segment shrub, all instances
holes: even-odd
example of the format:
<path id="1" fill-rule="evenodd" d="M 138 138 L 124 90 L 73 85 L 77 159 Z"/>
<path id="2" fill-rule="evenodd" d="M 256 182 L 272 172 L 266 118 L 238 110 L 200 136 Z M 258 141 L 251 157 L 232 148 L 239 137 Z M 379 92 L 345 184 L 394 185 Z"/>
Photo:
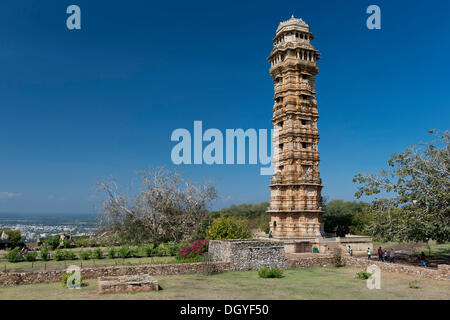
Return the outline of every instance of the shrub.
<path id="1" fill-rule="evenodd" d="M 80 259 L 85 260 L 86 260 L 90 259 L 92 255 L 92 251 L 90 250 L 85 250 L 87 251 L 81 250 L 79 253 L 79 255 Z"/>
<path id="2" fill-rule="evenodd" d="M 90 239 L 86 236 L 79 236 L 81 237 L 74 238 L 74 243 L 76 247 L 81 247 L 85 248 L 92 247 L 96 247 L 98 246 L 96 241 L 94 239 Z"/>
<path id="3" fill-rule="evenodd" d="M 60 242 L 60 236 L 56 235 L 50 237 L 45 240 L 45 244 L 51 249 L 54 250 L 59 246 Z"/>
<path id="4" fill-rule="evenodd" d="M 410 282 L 409 283 L 409 287 L 414 289 L 418 289 L 420 288 L 419 284 L 419 280 L 414 280 Z"/>
<path id="5" fill-rule="evenodd" d="M 170 256 L 176 256 L 178 252 L 178 248 L 177 244 L 173 243 L 167 243 L 167 255 Z"/>
<path id="6" fill-rule="evenodd" d="M 20 253 L 19 252 L 19 248 L 17 247 L 11 250 L 6 254 L 6 259 L 9 261 L 7 262 L 15 263 L 21 261 Z"/>
<path id="7" fill-rule="evenodd" d="M 206 240 L 197 240 L 190 245 L 185 247 L 179 251 L 179 256 L 178 254 L 177 259 L 184 259 L 202 255 L 204 253 L 208 251 L 208 241 Z"/>
<path id="8" fill-rule="evenodd" d="M 107 254 L 108 258 L 110 259 L 114 259 L 116 256 L 116 249 L 113 247 L 112 247 L 108 249 Z"/>
<path id="9" fill-rule="evenodd" d="M 93 253 L 93 257 L 96 259 L 101 259 L 103 258 L 103 254 L 101 248 L 96 248 Z"/>
<path id="10" fill-rule="evenodd" d="M 371 275 L 372 274 L 365 271 L 361 271 L 357 273 L 356 276 L 357 279 L 365 280 L 369 278 L 370 278 Z"/>
<path id="11" fill-rule="evenodd" d="M 142 257 L 141 248 L 137 247 L 133 249 L 130 249 L 131 253 L 131 256 L 137 258 L 138 258 Z"/>
<path id="12" fill-rule="evenodd" d="M 258 272 L 259 277 L 264 278 L 282 278 L 283 276 L 283 270 L 275 268 L 271 269 L 267 268 L 261 268 Z"/>
<path id="13" fill-rule="evenodd" d="M 167 249 L 165 244 L 161 243 L 161 244 L 157 246 L 155 250 L 155 254 L 160 257 L 168 255 L 167 254 Z"/>
<path id="14" fill-rule="evenodd" d="M 63 247 L 67 249 L 67 248 L 71 248 L 72 244 L 72 240 L 70 239 L 64 239 L 63 242 Z"/>
<path id="15" fill-rule="evenodd" d="M 57 261 L 61 261 L 66 259 L 66 255 L 64 251 L 60 249 L 59 249 L 54 252 L 54 259 Z"/>
<path id="16" fill-rule="evenodd" d="M 251 237 L 251 233 L 249 231 L 249 220 L 243 217 L 227 216 L 223 216 L 213 220 L 212 224 L 206 231 L 206 239 L 211 240 L 239 239 L 247 239 Z"/>
<path id="17" fill-rule="evenodd" d="M 67 250 L 65 253 L 66 259 L 69 260 L 76 260 L 77 258 L 75 253 L 71 250 Z"/>
<path id="18" fill-rule="evenodd" d="M 47 247 L 42 247 L 40 250 L 40 256 L 42 261 L 48 261 L 50 258 L 49 252 Z"/>
<path id="19" fill-rule="evenodd" d="M 67 287 L 67 283 L 70 276 L 72 276 L 75 271 L 71 272 L 73 273 L 64 273 L 62 276 L 62 280 L 61 280 L 63 287 Z M 82 283 L 83 279 L 80 275 L 80 286 Z M 76 281 L 75 277 L 72 281 L 72 284 L 75 284 L 75 279 Z"/>
<path id="20" fill-rule="evenodd" d="M 154 250 L 153 246 L 149 245 L 148 245 L 141 247 L 141 252 L 145 255 L 143 256 L 149 257 L 153 255 Z"/>
<path id="21" fill-rule="evenodd" d="M 36 261 L 37 256 L 37 252 L 28 252 L 24 254 L 24 257 L 26 261 L 31 262 Z"/>
<path id="22" fill-rule="evenodd" d="M 333 263 L 335 267 L 342 267 L 344 265 L 341 252 L 340 250 L 336 250 L 334 253 L 333 259 Z"/>
<path id="23" fill-rule="evenodd" d="M 129 247 L 127 246 L 121 246 L 118 253 L 119 257 L 124 258 L 122 259 L 129 258 L 131 255 L 131 251 Z"/>

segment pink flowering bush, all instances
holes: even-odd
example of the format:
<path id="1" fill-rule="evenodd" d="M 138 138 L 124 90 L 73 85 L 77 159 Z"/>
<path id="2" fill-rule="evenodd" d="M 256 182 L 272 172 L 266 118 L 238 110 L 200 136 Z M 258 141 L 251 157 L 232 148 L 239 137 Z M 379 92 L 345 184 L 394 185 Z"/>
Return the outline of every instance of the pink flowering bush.
<path id="1" fill-rule="evenodd" d="M 179 258 L 184 259 L 186 259 L 200 256 L 204 253 L 208 251 L 208 241 L 206 240 L 197 240 L 190 245 L 186 246 L 179 251 Z"/>

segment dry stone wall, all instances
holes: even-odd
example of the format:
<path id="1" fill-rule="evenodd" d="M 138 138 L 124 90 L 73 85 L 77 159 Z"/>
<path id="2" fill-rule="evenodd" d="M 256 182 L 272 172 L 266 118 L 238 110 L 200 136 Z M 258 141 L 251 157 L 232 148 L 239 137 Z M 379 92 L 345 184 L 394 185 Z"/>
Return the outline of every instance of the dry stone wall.
<path id="1" fill-rule="evenodd" d="M 178 264 L 162 264 L 135 266 L 93 267 L 80 269 L 83 279 L 95 279 L 105 277 L 143 274 L 158 275 L 188 274 L 203 273 L 205 266 L 203 263 L 182 263 Z M 63 275 L 66 271 L 64 268 L 59 270 L 52 270 L 28 272 L 0 272 L 0 286 L 10 286 L 17 285 L 60 281 Z M 222 272 L 230 269 L 230 263 L 224 262 L 214 262 L 208 264 L 209 272 Z"/>
<path id="2" fill-rule="evenodd" d="M 230 268 L 233 270 L 250 270 L 259 269 L 263 267 L 270 268 L 278 268 L 282 269 L 286 268 L 286 263 L 284 247 L 280 242 L 263 240 L 213 240 L 209 242 L 209 252 L 215 261 L 222 261 L 230 263 Z"/>
<path id="3" fill-rule="evenodd" d="M 154 291 L 158 291 L 159 287 L 158 280 L 148 275 L 133 275 L 129 276 L 103 277 L 98 279 L 98 292 L 102 294 L 119 293 L 137 292 Z"/>
<path id="4" fill-rule="evenodd" d="M 449 265 L 444 264 L 438 265 L 438 269 L 434 269 L 422 267 L 407 265 L 395 263 L 382 262 L 371 260 L 359 258 L 349 257 L 343 257 L 346 266 L 354 266 L 358 267 L 365 268 L 370 265 L 375 265 L 379 267 L 383 271 L 387 272 L 400 273 L 417 276 L 418 277 L 431 279 L 438 280 L 450 280 L 449 275 Z"/>

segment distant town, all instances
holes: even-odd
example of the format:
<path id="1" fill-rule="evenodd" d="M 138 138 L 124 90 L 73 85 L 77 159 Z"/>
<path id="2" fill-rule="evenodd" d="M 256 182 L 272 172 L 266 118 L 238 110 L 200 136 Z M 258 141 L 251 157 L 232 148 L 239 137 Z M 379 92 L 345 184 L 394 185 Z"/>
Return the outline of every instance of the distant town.
<path id="1" fill-rule="evenodd" d="M 58 215 L 45 215 L 41 216 L 37 215 L 32 216 L 7 214 L 0 214 L 0 230 L 12 229 L 21 231 L 22 239 L 26 242 L 35 242 L 40 238 L 46 238 L 53 235 L 57 235 L 61 233 L 69 233 L 73 236 L 92 235 L 96 233 L 98 227 L 96 217 L 93 215 L 66 215 L 62 216 Z"/>

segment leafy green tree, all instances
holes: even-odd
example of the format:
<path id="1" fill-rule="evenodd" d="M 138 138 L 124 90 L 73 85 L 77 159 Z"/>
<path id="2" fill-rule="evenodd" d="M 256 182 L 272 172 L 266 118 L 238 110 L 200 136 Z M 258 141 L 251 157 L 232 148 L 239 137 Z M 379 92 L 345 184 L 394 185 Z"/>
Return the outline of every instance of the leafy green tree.
<path id="1" fill-rule="evenodd" d="M 24 259 L 29 262 L 32 262 L 36 261 L 37 257 L 37 252 L 28 252 L 24 254 Z"/>
<path id="2" fill-rule="evenodd" d="M 49 251 L 47 246 L 43 246 L 42 248 L 41 246 L 40 252 L 40 256 L 42 261 L 48 261 L 50 258 Z"/>
<path id="3" fill-rule="evenodd" d="M 249 229 L 258 228 L 268 233 L 269 229 L 270 216 L 267 212 L 269 206 L 269 202 L 262 202 L 257 204 L 249 204 L 233 205 L 228 208 L 224 208 L 218 211 L 213 211 L 208 213 L 208 215 L 204 218 L 194 234 L 193 235 L 192 240 L 205 239 L 206 237 L 206 232 L 207 228 L 211 226 L 213 220 L 221 216 L 230 216 L 243 217 L 249 219 Z"/>
<path id="4" fill-rule="evenodd" d="M 53 250 L 54 250 L 59 246 L 60 242 L 60 236 L 58 235 L 53 235 L 55 236 L 51 236 L 45 240 L 45 244 L 50 248 Z"/>
<path id="5" fill-rule="evenodd" d="M 206 240 L 214 240 L 237 239 L 247 239 L 251 237 L 251 233 L 249 231 L 249 223 L 248 219 L 243 217 L 227 216 L 223 216 L 213 220 L 212 225 L 207 229 L 206 234 Z"/>
<path id="6" fill-rule="evenodd" d="M 8 236 L 9 240 L 9 244 L 11 248 L 16 248 L 14 247 L 22 246 L 23 244 L 22 238 L 20 230 L 16 230 L 8 229 L 6 230 L 0 230 L 0 236 L 4 231 Z"/>
<path id="7" fill-rule="evenodd" d="M 365 225 L 368 220 L 368 214 L 369 204 L 364 202 L 333 200 L 323 205 L 325 212 L 323 216 L 324 228 L 326 232 L 336 232 L 336 236 L 344 236 L 349 233 L 356 234 L 363 234 Z"/>
<path id="8" fill-rule="evenodd" d="M 15 263 L 21 261 L 19 250 L 19 248 L 17 247 L 13 249 L 8 251 L 7 255 L 6 253 L 6 259 L 9 261 L 7 262 Z"/>
<path id="9" fill-rule="evenodd" d="M 431 131 L 438 138 L 428 143 L 422 143 L 417 146 L 411 146 L 401 153 L 392 155 L 388 162 L 389 170 L 383 170 L 376 174 L 359 174 L 354 177 L 354 181 L 360 184 L 356 197 L 378 195 L 382 193 L 383 197 L 375 197 L 371 205 L 371 219 L 368 228 L 375 237 L 385 240 L 408 241 L 426 241 L 433 239 L 441 242 L 450 241 L 450 194 L 449 190 L 450 182 L 450 141 L 449 132 Z"/>

